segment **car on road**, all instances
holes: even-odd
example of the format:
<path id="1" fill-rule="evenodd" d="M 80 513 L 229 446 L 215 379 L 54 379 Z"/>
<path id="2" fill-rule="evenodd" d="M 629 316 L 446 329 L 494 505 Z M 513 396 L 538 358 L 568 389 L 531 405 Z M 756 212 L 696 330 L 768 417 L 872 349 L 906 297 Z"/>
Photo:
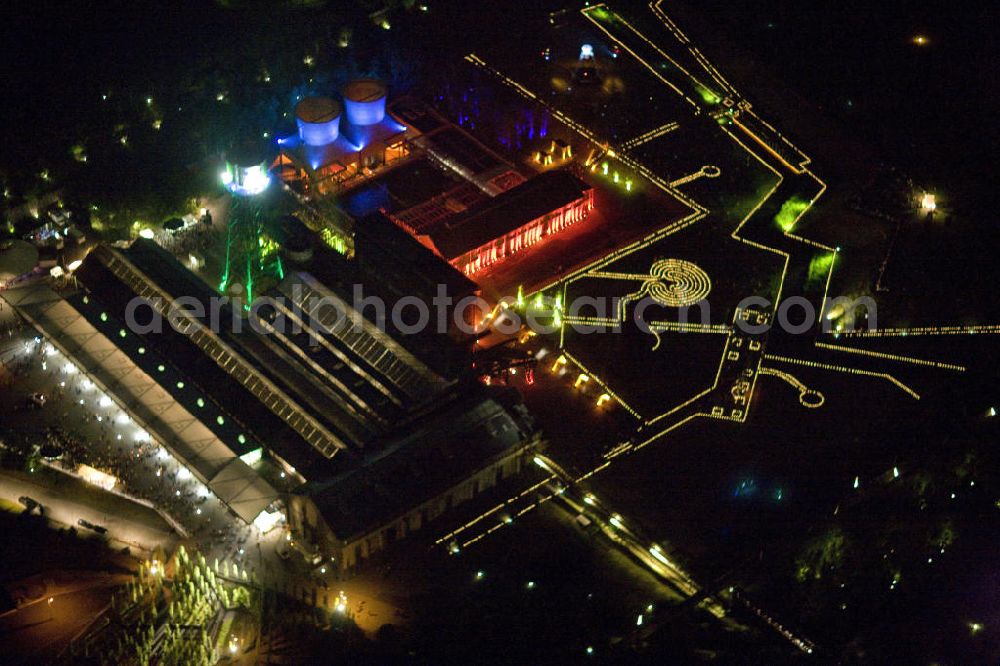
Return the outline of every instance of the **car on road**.
<path id="1" fill-rule="evenodd" d="M 88 521 L 83 519 L 78 519 L 78 525 L 87 529 L 89 529 L 99 534 L 106 534 L 108 530 L 104 526 L 96 525 Z"/>
<path id="2" fill-rule="evenodd" d="M 38 407 L 42 407 L 46 404 L 47 400 L 46 396 L 43 393 L 37 392 L 29 395 L 28 402 L 29 406 Z"/>
<path id="3" fill-rule="evenodd" d="M 30 513 L 37 508 L 40 514 L 44 514 L 44 508 L 41 503 L 28 496 L 21 496 L 18 500 L 20 504 L 26 507 L 25 513 Z"/>

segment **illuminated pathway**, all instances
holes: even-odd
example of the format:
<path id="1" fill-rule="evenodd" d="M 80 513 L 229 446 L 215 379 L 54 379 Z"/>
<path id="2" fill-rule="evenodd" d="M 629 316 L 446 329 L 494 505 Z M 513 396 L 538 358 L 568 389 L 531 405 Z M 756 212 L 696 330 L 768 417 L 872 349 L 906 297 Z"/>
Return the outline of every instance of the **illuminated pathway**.
<path id="1" fill-rule="evenodd" d="M 621 17 L 611 10 L 604 3 L 581 10 L 584 15 L 610 38 L 621 45 L 631 55 L 642 64 L 659 80 L 675 92 L 693 107 L 694 114 L 702 113 L 698 104 L 661 73 L 655 56 L 649 57 L 651 52 L 653 52 L 679 71 L 696 88 L 706 101 L 710 99 L 716 103 L 720 100 L 708 87 L 703 85 L 675 61 L 658 49 L 655 45 Z M 645 60 L 640 52 L 648 56 Z"/>
<path id="2" fill-rule="evenodd" d="M 652 443 L 692 419 L 700 416 L 741 422 L 746 419 L 746 407 L 751 398 L 762 356 L 765 335 L 755 336 L 735 335 L 729 332 L 714 384 L 710 388 L 659 415 L 643 416 L 621 399 L 611 386 L 591 372 L 564 349 L 564 354 L 584 374 L 603 387 L 614 400 L 639 420 L 643 439 L 635 444 L 625 443 L 615 448 L 604 463 L 581 476 L 581 481 L 606 468 L 613 458 Z M 831 248 L 794 234 L 794 226 L 826 189 L 825 184 L 810 173 L 790 174 L 798 179 L 788 184 L 781 163 L 773 165 L 724 127 L 719 128 L 755 160 L 775 175 L 778 181 L 733 229 L 732 238 L 764 252 L 780 256 L 785 264 L 779 284 L 784 284 L 792 248 L 802 244 L 832 252 Z M 688 205 L 693 210 L 692 214 L 651 234 L 645 238 L 616 250 L 541 290 L 557 289 L 564 294 L 566 285 L 578 279 L 601 274 L 601 268 L 652 245 L 705 218 L 709 211 L 650 169 L 553 106 L 532 91 L 490 65 L 476 54 L 469 54 L 465 60 L 489 73 L 530 101 L 547 107 L 556 119 L 604 151 L 606 155 L 645 177 L 653 184 Z M 815 192 L 785 229 L 777 232 L 763 209 L 780 191 L 799 192 L 802 179 Z M 763 239 L 783 245 L 777 248 L 746 236 L 750 221 L 759 219 L 754 228 L 764 230 Z M 771 313 L 747 311 L 733 314 L 763 322 L 770 322 Z M 648 68 L 655 71 L 638 53 L 631 53 Z M 657 335 L 670 329 L 667 324 L 653 330 Z M 645 42 L 646 38 L 629 26 L 633 33 Z M 700 174 L 711 176 L 710 168 L 703 168 Z M 781 300 L 781 286 L 775 304 Z M 676 91 L 676 85 L 663 81 Z"/>
<path id="3" fill-rule="evenodd" d="M 548 501 L 556 499 L 570 509 L 572 515 L 584 515 L 599 526 L 605 537 L 618 546 L 629 552 L 647 568 L 670 585 L 684 597 L 694 597 L 702 590 L 684 570 L 669 558 L 661 546 L 640 534 L 637 527 L 626 525 L 624 518 L 610 509 L 593 494 L 583 492 L 568 473 L 550 458 L 540 454 L 535 456 L 534 463 L 551 475 L 507 501 L 498 505 L 456 530 L 438 539 L 437 545 L 449 545 L 453 553 L 468 547 Z M 725 613 L 716 601 L 708 599 L 702 603 L 720 619 Z M 464 536 L 471 528 L 475 536 Z"/>
<path id="4" fill-rule="evenodd" d="M 625 455 L 635 453 L 699 418 L 745 423 L 759 376 L 777 378 L 792 388 L 802 409 L 818 410 L 827 402 L 820 386 L 808 386 L 794 374 L 797 367 L 851 375 L 867 380 L 885 380 L 913 399 L 920 400 L 918 391 L 892 374 L 895 366 L 961 373 L 965 366 L 936 360 L 853 348 L 833 342 L 828 335 L 815 340 L 815 328 L 793 344 L 786 334 L 767 333 L 782 303 L 793 296 L 807 299 L 822 316 L 826 313 L 830 284 L 840 250 L 804 236 L 797 230 L 803 218 L 826 191 L 827 185 L 809 169 L 810 158 L 758 115 L 667 16 L 660 0 L 653 0 L 647 9 L 677 42 L 669 45 L 658 44 L 604 3 L 581 10 L 584 16 L 686 103 L 692 115 L 711 114 L 723 134 L 754 164 L 773 176 L 773 184 L 740 219 L 726 219 L 723 211 L 712 211 L 680 189 L 694 180 L 721 176 L 720 168 L 708 165 L 686 176 L 669 178 L 640 161 L 637 148 L 669 134 L 684 131 L 685 119 L 658 119 L 659 126 L 616 145 L 558 108 L 559 98 L 542 97 L 472 52 L 465 59 L 532 103 L 548 108 L 555 120 L 590 142 L 602 159 L 631 172 L 690 207 L 691 213 L 635 242 L 614 250 L 526 297 L 542 296 L 556 304 L 552 313 L 561 324 L 558 357 L 550 371 L 577 377 L 575 387 L 586 384 L 600 390 L 599 405 L 619 406 L 635 420 L 636 435 L 611 447 L 591 469 L 568 472 L 553 458 L 539 456 L 535 462 L 550 474 L 541 482 L 498 505 L 437 541 L 455 550 L 466 549 L 553 498 L 598 525 L 611 542 L 625 550 L 677 590 L 691 597 L 717 592 L 703 590 L 654 543 L 640 536 L 634 522 L 610 510 L 585 487 L 588 481 Z M 649 295 L 660 307 L 685 307 L 708 296 L 712 289 L 711 276 L 669 245 L 670 237 L 694 224 L 714 224 L 730 239 L 760 252 L 761 261 L 780 261 L 781 271 L 770 305 L 733 310 L 731 325 L 658 321 L 650 322 L 651 352 L 659 351 L 663 337 L 682 333 L 726 337 L 712 385 L 657 414 L 620 396 L 614 376 L 599 376 L 568 349 L 567 326 L 592 325 L 618 330 L 627 324 L 627 305 Z M 587 280 L 602 280 L 603 288 L 621 281 L 618 310 L 613 317 L 560 316 L 570 286 Z M 1000 325 L 876 330 L 838 333 L 835 337 L 850 338 L 1000 334 Z M 803 284 L 789 284 L 788 275 L 805 275 L 817 255 L 829 266 L 822 294 L 806 293 Z M 739 595 L 730 598 L 746 606 L 801 651 L 811 653 L 815 646 Z M 632 260 L 623 271 L 616 263 L 654 246 L 658 254 L 646 274 Z M 737 323 L 746 322 L 760 333 L 746 333 Z"/>
<path id="5" fill-rule="evenodd" d="M 995 335 L 1000 334 L 1000 325 L 978 325 L 976 326 L 952 326 L 930 327 L 898 328 L 890 328 L 846 331 L 830 334 L 837 337 L 854 338 L 867 338 L 898 337 L 973 335 L 981 334 L 988 335 Z"/>
<path id="6" fill-rule="evenodd" d="M 647 132 L 639 136 L 622 143 L 622 148 L 626 150 L 630 150 L 663 136 L 678 129 L 680 124 L 676 122 L 671 122 Z"/>
<path id="7" fill-rule="evenodd" d="M 799 401 L 804 407 L 811 408 L 819 408 L 824 404 L 825 398 L 822 393 L 810 389 L 791 374 L 770 368 L 762 367 L 759 372 L 760 375 L 773 376 L 778 377 L 799 391 Z"/>

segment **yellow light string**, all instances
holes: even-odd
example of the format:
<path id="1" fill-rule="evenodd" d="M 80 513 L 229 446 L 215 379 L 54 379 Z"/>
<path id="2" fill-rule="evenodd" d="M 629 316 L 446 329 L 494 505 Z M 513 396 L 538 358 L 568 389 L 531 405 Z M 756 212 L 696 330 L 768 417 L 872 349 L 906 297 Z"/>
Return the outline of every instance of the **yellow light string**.
<path id="1" fill-rule="evenodd" d="M 901 362 L 917 365 L 931 367 L 959 372 L 966 372 L 966 367 L 954 364 L 940 362 L 927 360 L 906 356 L 847 347 L 816 341 L 815 346 L 819 348 L 827 349 L 876 358 Z"/>

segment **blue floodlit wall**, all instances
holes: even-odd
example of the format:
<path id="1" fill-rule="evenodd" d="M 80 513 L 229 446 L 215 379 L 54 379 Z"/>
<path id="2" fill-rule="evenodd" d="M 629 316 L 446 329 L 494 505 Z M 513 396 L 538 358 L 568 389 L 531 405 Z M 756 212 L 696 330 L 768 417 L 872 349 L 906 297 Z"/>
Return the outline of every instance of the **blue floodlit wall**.
<path id="1" fill-rule="evenodd" d="M 379 123 L 384 119 L 386 98 L 384 96 L 375 100 L 360 102 L 344 98 L 344 104 L 348 122 L 352 125 L 359 126 L 367 126 Z"/>
<path id="2" fill-rule="evenodd" d="M 339 130 L 340 116 L 323 123 L 312 123 L 306 122 L 300 119 L 296 119 L 299 132 L 299 136 L 306 145 L 315 146 L 323 146 L 334 142 L 339 137 Z"/>

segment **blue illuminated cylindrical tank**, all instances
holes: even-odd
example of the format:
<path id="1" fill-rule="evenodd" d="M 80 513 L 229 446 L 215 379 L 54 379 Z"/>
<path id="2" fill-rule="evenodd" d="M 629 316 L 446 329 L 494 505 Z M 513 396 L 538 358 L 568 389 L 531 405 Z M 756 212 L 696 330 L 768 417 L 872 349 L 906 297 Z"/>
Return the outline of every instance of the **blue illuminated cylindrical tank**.
<path id="1" fill-rule="evenodd" d="M 352 126 L 367 126 L 379 123 L 384 119 L 385 113 L 386 94 L 387 90 L 385 84 L 375 79 L 357 79 L 346 84 L 342 90 L 347 120 Z"/>
<path id="2" fill-rule="evenodd" d="M 295 110 L 299 136 L 303 143 L 310 146 L 323 146 L 334 142 L 339 137 L 339 124 L 341 112 L 341 105 L 336 101 L 327 97 L 308 97 L 301 100 L 297 105 Z"/>

